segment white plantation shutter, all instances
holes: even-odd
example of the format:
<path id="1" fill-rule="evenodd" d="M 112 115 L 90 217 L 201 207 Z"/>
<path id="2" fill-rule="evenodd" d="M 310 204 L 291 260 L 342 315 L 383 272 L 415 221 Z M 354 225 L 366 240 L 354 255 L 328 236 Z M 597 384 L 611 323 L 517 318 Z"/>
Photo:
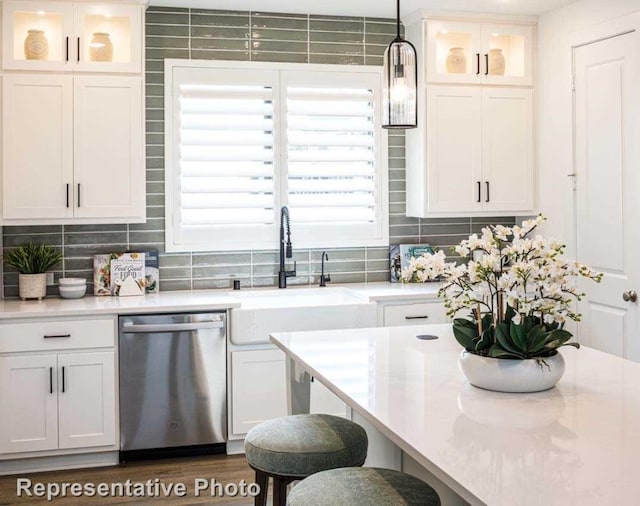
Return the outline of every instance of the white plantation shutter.
<path id="1" fill-rule="evenodd" d="M 386 242 L 383 226 L 386 210 L 384 206 L 383 161 L 382 153 L 386 151 L 386 145 L 382 140 L 379 113 L 380 84 L 378 75 L 343 72 L 285 72 L 281 82 L 285 112 L 286 138 L 283 150 L 286 168 L 286 196 L 294 227 L 301 232 L 303 239 L 313 244 L 338 246 L 343 244 L 362 245 Z"/>
<path id="2" fill-rule="evenodd" d="M 190 249 L 228 249 L 212 244 L 230 243 L 235 249 L 250 245 L 257 239 L 273 242 L 276 213 L 275 173 L 276 169 L 277 73 L 242 70 L 223 72 L 213 69 L 176 69 L 174 84 L 174 125 L 175 129 L 173 195 L 174 199 L 173 222 L 178 241 L 191 245 Z"/>
<path id="3" fill-rule="evenodd" d="M 167 251 L 270 249 L 277 247 L 279 207 L 288 204 L 292 218 L 294 247 L 316 247 L 382 245 L 388 244 L 386 162 L 386 139 L 382 134 L 380 112 L 380 71 L 376 68 L 359 67 L 360 71 L 345 71 L 343 66 L 166 60 L 166 171 Z"/>

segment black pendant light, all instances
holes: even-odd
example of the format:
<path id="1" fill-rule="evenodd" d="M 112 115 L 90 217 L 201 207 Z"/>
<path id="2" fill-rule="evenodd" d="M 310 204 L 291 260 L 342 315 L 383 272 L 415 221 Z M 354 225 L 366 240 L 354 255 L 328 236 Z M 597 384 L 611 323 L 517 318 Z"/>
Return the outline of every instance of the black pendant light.
<path id="1" fill-rule="evenodd" d="M 384 81 L 383 99 L 384 103 L 383 120 L 383 128 L 390 129 L 409 129 L 417 127 L 417 59 L 415 47 L 400 36 L 400 0 L 397 0 L 397 36 L 386 49 L 384 56 Z"/>

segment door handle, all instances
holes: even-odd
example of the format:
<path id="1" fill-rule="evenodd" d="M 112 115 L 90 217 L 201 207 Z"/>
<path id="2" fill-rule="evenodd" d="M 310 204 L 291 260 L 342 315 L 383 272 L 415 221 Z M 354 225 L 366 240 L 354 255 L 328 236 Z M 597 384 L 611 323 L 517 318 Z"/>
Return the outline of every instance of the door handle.
<path id="1" fill-rule="evenodd" d="M 69 43 L 70 41 L 68 36 L 66 37 L 65 50 L 65 61 L 68 62 L 69 60 Z"/>
<path id="2" fill-rule="evenodd" d="M 77 207 L 80 208 L 81 206 L 81 185 L 82 184 L 78 183 L 77 188 L 77 199 L 78 199 L 77 203 Z"/>
<path id="3" fill-rule="evenodd" d="M 428 317 L 427 315 L 424 315 L 420 316 L 405 316 L 405 319 L 408 320 L 417 320 L 428 319 Z"/>
<path id="4" fill-rule="evenodd" d="M 490 182 L 486 181 L 486 201 L 487 203 L 490 202 Z"/>
<path id="5" fill-rule="evenodd" d="M 481 53 L 476 53 L 477 65 L 477 70 L 476 75 L 480 75 L 481 71 L 480 54 Z"/>
<path id="6" fill-rule="evenodd" d="M 175 324 L 142 324 L 124 323 L 122 327 L 124 333 L 160 333 L 175 332 L 194 331 L 210 329 L 221 329 L 224 327 L 224 323 L 221 319 L 220 321 L 209 321 Z"/>
<path id="7" fill-rule="evenodd" d="M 66 392 L 65 391 L 65 366 L 62 366 L 62 393 Z"/>
<path id="8" fill-rule="evenodd" d="M 485 54 L 485 76 L 488 76 L 489 74 L 489 55 L 487 54 Z"/>
<path id="9" fill-rule="evenodd" d="M 69 196 L 70 185 L 68 184 L 66 184 L 66 208 L 69 208 L 70 204 L 70 199 L 69 201 L 70 194 Z"/>
<path id="10" fill-rule="evenodd" d="M 81 59 L 80 53 L 81 49 L 81 40 L 79 36 L 77 39 L 77 62 L 79 63 Z"/>
<path id="11" fill-rule="evenodd" d="M 53 394 L 53 367 L 50 367 L 49 376 L 49 381 L 50 385 L 49 393 L 52 394 Z"/>
<path id="12" fill-rule="evenodd" d="M 481 181 L 477 181 L 477 202 L 480 203 L 481 201 Z"/>
<path id="13" fill-rule="evenodd" d="M 638 299 L 638 295 L 636 291 L 632 290 L 629 291 L 625 292 L 624 292 L 622 296 L 623 300 L 626 302 L 631 302 L 635 303 Z"/>
<path id="14" fill-rule="evenodd" d="M 43 336 L 46 339 L 67 338 L 71 338 L 71 334 L 48 334 Z"/>

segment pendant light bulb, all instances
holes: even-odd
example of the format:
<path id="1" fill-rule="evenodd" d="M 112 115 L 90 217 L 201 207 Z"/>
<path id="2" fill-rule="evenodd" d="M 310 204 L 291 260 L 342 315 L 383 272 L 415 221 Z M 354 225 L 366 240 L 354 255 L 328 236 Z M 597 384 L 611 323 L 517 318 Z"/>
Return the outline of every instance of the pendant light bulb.
<path id="1" fill-rule="evenodd" d="M 408 129 L 417 127 L 417 59 L 415 47 L 400 36 L 400 0 L 397 0 L 397 33 L 396 37 L 387 48 L 384 55 L 384 86 L 383 95 L 384 109 L 383 128 L 392 129 Z"/>

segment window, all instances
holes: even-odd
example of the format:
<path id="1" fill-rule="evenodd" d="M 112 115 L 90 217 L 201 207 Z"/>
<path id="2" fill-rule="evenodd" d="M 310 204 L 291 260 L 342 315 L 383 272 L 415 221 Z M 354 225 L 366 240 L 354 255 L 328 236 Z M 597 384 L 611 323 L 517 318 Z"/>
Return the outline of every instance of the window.
<path id="1" fill-rule="evenodd" d="M 388 244 L 386 138 L 381 127 L 380 108 L 381 70 L 373 67 L 166 60 L 166 169 L 167 251 L 269 249 L 278 247 L 279 208 L 289 205 L 295 244 L 299 247 L 375 246 Z"/>

